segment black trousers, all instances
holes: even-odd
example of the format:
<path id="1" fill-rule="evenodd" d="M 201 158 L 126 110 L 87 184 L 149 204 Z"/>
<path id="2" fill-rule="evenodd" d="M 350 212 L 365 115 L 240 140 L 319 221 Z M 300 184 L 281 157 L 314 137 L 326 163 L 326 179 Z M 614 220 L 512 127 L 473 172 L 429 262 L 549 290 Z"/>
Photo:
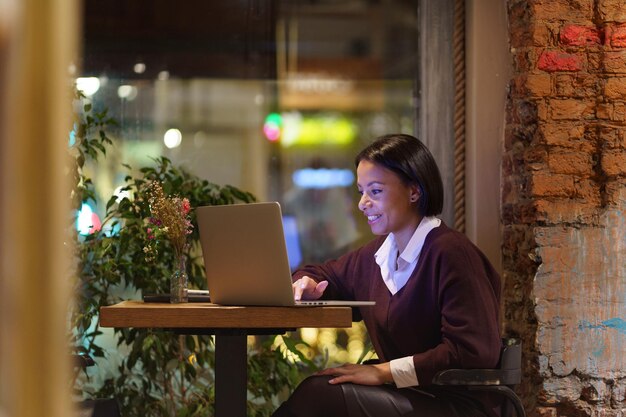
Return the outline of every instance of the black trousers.
<path id="1" fill-rule="evenodd" d="M 370 386 L 347 383 L 345 384 L 332 385 L 327 382 L 332 377 L 324 376 L 311 376 L 303 381 L 288 399 L 274 412 L 273 417 L 392 417 L 400 416 L 407 417 L 486 417 L 487 415 L 479 401 L 463 393 L 432 387 L 421 389 L 405 388 L 399 389 L 392 385 Z"/>

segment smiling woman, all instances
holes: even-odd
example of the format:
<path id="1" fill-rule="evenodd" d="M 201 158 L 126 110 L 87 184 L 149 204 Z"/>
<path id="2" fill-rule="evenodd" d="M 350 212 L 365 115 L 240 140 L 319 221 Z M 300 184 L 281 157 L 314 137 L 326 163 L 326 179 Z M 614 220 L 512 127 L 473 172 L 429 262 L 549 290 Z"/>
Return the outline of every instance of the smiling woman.
<path id="1" fill-rule="evenodd" d="M 433 157 L 423 143 L 408 135 L 386 135 L 376 142 L 382 146 L 369 146 L 357 155 L 356 160 L 359 192 L 362 196 L 359 202 L 359 209 L 366 215 L 373 234 L 380 235 L 394 233 L 401 252 L 405 248 L 408 241 L 424 216 L 432 216 L 441 213 L 443 206 L 443 187 L 441 177 Z"/>
<path id="2" fill-rule="evenodd" d="M 413 232 L 421 220 L 421 216 L 414 208 L 419 197 L 418 186 L 404 184 L 398 176 L 388 169 L 366 160 L 359 162 L 357 173 L 360 182 L 366 185 L 358 187 L 361 191 L 361 198 L 359 202 L 359 208 L 367 218 L 368 223 L 374 235 L 386 235 L 393 232 L 396 237 L 399 249 L 403 250 Z"/>
<path id="3" fill-rule="evenodd" d="M 376 306 L 359 310 L 380 362 L 372 365 L 349 364 L 323 370 L 303 381 L 286 402 L 275 413 L 276 417 L 298 416 L 303 417 L 334 415 L 367 416 L 498 416 L 498 405 L 480 394 L 434 387 L 431 381 L 437 372 L 451 368 L 494 367 L 498 360 L 500 349 L 499 320 L 500 277 L 483 254 L 464 235 L 449 228 L 437 216 L 443 208 L 443 186 L 437 166 L 427 148 L 415 137 L 403 134 L 381 136 L 357 155 L 357 183 L 361 197 L 358 206 L 368 220 L 371 230 L 377 237 L 369 243 L 333 261 L 304 267 L 293 274 L 295 296 L 305 299 L 327 298 L 355 300 L 375 300 Z"/>

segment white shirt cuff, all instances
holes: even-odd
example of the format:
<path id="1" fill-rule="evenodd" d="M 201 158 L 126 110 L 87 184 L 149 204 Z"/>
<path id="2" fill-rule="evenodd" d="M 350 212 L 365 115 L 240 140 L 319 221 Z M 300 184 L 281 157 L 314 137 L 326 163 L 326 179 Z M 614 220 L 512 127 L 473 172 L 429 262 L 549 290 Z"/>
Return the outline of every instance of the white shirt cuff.
<path id="1" fill-rule="evenodd" d="M 401 388 L 419 385 L 415 370 L 414 364 L 412 355 L 403 358 L 395 359 L 390 361 L 390 369 L 394 382 L 398 388 Z"/>

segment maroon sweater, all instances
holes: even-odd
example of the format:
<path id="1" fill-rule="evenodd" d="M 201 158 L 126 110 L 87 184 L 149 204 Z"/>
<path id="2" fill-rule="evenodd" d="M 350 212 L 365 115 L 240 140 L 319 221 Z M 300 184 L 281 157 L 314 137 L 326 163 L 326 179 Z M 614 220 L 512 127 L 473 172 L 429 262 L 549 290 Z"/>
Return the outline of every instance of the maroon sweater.
<path id="1" fill-rule="evenodd" d="M 428 233 L 415 269 L 405 286 L 394 295 L 390 293 L 382 279 L 379 267 L 373 256 L 385 240 L 385 236 L 379 237 L 362 247 L 339 258 L 320 265 L 306 266 L 293 274 L 294 281 L 306 274 L 317 281 L 328 280 L 329 284 L 322 298 L 328 299 L 375 300 L 377 306 L 361 308 L 360 313 L 365 323 L 378 357 L 385 362 L 394 359 L 412 355 L 420 387 L 430 385 L 434 375 L 439 371 L 451 368 L 494 368 L 499 360 L 501 341 L 499 327 L 499 304 L 501 287 L 500 278 L 486 257 L 463 235 L 442 224 Z"/>

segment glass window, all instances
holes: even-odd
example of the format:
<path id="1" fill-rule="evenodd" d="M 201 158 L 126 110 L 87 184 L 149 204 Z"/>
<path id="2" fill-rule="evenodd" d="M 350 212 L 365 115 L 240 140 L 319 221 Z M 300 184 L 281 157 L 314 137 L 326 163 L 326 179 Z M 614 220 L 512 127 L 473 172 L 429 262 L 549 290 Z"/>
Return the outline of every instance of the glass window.
<path id="1" fill-rule="evenodd" d="M 92 86 L 88 92 L 95 108 L 108 108 L 110 115 L 119 120 L 118 144 L 92 176 L 104 202 L 128 173 L 120 164 L 125 163 L 135 168 L 152 164 L 151 158 L 163 155 L 197 175 L 217 184 L 230 184 L 251 192 L 261 201 L 280 201 L 290 224 L 293 263 L 322 261 L 372 238 L 369 229 L 358 211 L 353 160 L 356 153 L 378 135 L 394 132 L 414 133 L 416 110 L 415 80 L 417 73 L 417 7 L 414 1 L 342 0 L 218 1 L 86 0 L 84 10 L 84 34 L 83 57 L 78 76 Z"/>

